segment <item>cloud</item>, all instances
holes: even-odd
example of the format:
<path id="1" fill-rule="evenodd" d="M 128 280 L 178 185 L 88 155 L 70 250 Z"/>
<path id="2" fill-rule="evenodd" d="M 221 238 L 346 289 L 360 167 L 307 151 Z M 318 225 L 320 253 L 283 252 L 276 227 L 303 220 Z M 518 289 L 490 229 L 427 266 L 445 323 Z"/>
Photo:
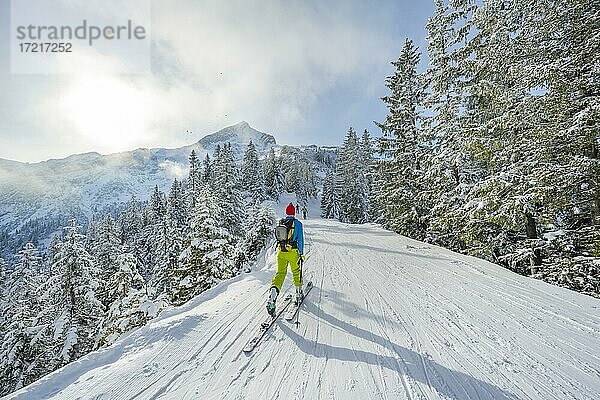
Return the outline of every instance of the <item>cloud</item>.
<path id="1" fill-rule="evenodd" d="M 185 88 L 193 87 L 194 110 L 196 118 L 226 123 L 226 116 L 237 115 L 233 120 L 252 118 L 258 123 L 283 128 L 301 122 L 306 110 L 315 104 L 321 95 L 341 81 L 372 79 L 374 64 L 380 64 L 377 55 L 390 53 L 390 39 L 372 28 L 379 18 L 364 16 L 377 13 L 346 2 L 331 2 L 327 4 L 304 2 L 203 2 L 179 1 L 163 6 L 162 2 L 154 8 L 153 15 L 161 15 L 153 24 L 153 35 L 169 44 L 164 57 L 176 61 L 183 75 L 170 94 L 187 93 Z"/>
<path id="2" fill-rule="evenodd" d="M 181 180 L 188 176 L 188 169 L 186 166 L 171 160 L 166 160 L 159 164 L 159 167 L 167 172 L 171 178 L 175 178 Z"/>
<path id="3" fill-rule="evenodd" d="M 45 138 L 49 145 L 35 151 L 40 154 L 91 151 L 108 152 L 136 147 L 178 147 L 229 124 L 245 120 L 258 129 L 274 134 L 281 143 L 293 143 L 299 127 L 319 124 L 310 120 L 313 113 L 327 119 L 327 113 L 316 111 L 335 88 L 358 87 L 357 93 L 373 93 L 373 88 L 382 83 L 397 46 L 390 29 L 395 23 L 389 10 L 392 5 L 342 1 L 208 1 L 174 0 L 152 2 L 152 22 L 149 30 L 152 40 L 152 74 L 130 75 L 114 74 L 120 60 L 100 55 L 84 54 L 74 60 L 85 64 L 96 63 L 98 71 L 110 77 L 97 77 L 102 84 L 90 84 L 89 80 L 96 78 L 71 75 L 51 77 L 44 92 L 31 94 L 25 114 L 36 110 L 29 128 L 43 143 Z M 94 108 L 74 106 L 92 101 L 102 105 L 112 91 L 120 100 L 111 105 L 101 106 L 95 116 Z M 100 127 L 114 140 L 112 148 L 93 138 L 101 134 Z M 339 107 L 351 99 L 340 97 L 327 101 Z M 24 119 L 15 116 L 0 126 L 5 133 L 9 123 Z M 183 134 L 188 129 L 198 133 L 192 138 Z M 136 124 L 141 115 L 145 119 Z"/>
<path id="4" fill-rule="evenodd" d="M 154 3 L 152 32 L 155 42 L 154 75 L 149 86 L 161 112 L 153 125 L 160 130 L 176 127 L 180 132 L 188 128 L 202 132 L 208 132 L 245 119 L 259 129 L 274 133 L 280 142 L 289 142 L 299 126 L 314 122 L 307 120 L 311 112 L 330 91 L 340 85 L 353 85 L 373 88 L 376 83 L 381 86 L 389 62 L 394 56 L 393 38 L 386 28 L 393 24 L 386 15 L 386 8 L 345 2 L 259 2 L 239 1 L 217 2 L 177 1 L 166 3 Z M 340 98 L 335 101 L 343 102 L 349 99 Z"/>

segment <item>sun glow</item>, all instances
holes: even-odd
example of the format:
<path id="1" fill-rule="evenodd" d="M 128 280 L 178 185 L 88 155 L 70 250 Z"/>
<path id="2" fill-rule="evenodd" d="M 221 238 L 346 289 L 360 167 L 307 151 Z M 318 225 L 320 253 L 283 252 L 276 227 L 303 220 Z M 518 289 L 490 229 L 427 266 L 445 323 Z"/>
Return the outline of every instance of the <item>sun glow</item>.
<path id="1" fill-rule="evenodd" d="M 112 152 L 128 150 L 135 146 L 143 145 L 148 126 L 148 121 L 151 115 L 149 101 L 142 91 L 127 83 L 111 77 L 101 76 L 86 76 L 76 81 L 69 92 L 62 99 L 61 106 L 65 119 L 71 122 L 82 138 L 94 146 L 94 150 L 105 152 Z"/>

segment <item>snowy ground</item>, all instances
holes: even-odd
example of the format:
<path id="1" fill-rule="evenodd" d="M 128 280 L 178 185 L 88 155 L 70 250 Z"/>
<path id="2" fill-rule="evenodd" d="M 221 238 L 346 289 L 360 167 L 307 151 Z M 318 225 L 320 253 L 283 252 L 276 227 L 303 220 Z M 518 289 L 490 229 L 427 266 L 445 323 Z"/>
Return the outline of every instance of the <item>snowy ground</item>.
<path id="1" fill-rule="evenodd" d="M 254 271 L 223 283 L 185 306 L 169 312 L 103 351 L 95 352 L 7 398 L 30 399 L 395 399 L 600 399 L 600 301 L 512 273 L 490 263 L 398 236 L 372 225 L 352 226 L 317 219 L 305 221 L 308 255 L 306 270 L 316 284 L 302 311 L 299 328 L 283 320 L 279 321 L 251 356 L 240 351 L 265 311 L 264 304 L 276 263 L 272 250 L 261 259 Z M 290 274 L 285 289 L 290 291 Z"/>

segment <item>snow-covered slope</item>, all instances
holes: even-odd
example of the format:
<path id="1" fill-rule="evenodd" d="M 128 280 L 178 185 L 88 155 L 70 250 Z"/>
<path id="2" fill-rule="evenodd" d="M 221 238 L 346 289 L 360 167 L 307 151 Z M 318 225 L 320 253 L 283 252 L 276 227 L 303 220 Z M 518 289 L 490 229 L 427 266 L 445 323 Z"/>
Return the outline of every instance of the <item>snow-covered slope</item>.
<path id="1" fill-rule="evenodd" d="M 517 275 L 494 264 L 395 235 L 372 225 L 355 226 L 317 219 L 305 221 L 308 255 L 305 271 L 316 283 L 302 310 L 299 329 L 282 319 L 253 353 L 247 356 L 240 350 L 265 312 L 264 303 L 275 263 L 273 251 L 266 254 L 254 271 L 221 284 L 179 309 L 174 309 L 105 350 L 95 352 L 7 398 L 20 399 L 421 399 L 600 399 L 600 300 Z"/>
<path id="2" fill-rule="evenodd" d="M 174 178 L 182 179 L 186 177 L 190 152 L 194 149 L 202 160 L 207 152 L 212 154 L 216 146 L 230 142 L 235 155 L 240 159 L 250 139 L 255 143 L 258 151 L 263 154 L 276 144 L 273 136 L 255 130 L 246 122 L 241 122 L 203 138 L 194 144 L 175 149 L 156 148 L 152 149 L 139 149 L 127 152 L 105 155 L 94 153 L 73 155 L 63 159 L 52 160 L 31 164 L 0 159 L 0 229 L 12 231 L 18 229 L 31 220 L 50 217 L 78 217 L 82 220 L 90 216 L 94 210 L 101 210 L 106 206 L 127 201 L 134 195 L 143 200 L 149 197 L 156 184 L 163 190 L 168 190 Z"/>

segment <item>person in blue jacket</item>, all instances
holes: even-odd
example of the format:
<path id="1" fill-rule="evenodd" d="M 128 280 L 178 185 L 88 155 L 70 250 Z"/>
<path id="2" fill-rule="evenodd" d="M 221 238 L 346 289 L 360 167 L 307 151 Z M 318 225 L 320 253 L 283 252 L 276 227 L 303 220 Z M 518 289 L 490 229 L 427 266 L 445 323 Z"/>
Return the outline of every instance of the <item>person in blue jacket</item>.
<path id="1" fill-rule="evenodd" d="M 291 202 L 286 209 L 286 218 L 280 222 L 288 227 L 288 240 L 278 246 L 277 261 L 278 268 L 276 273 L 272 280 L 269 298 L 267 302 L 267 310 L 271 315 L 275 315 L 275 304 L 277 297 L 280 292 L 286 277 L 288 264 L 290 265 L 296 290 L 296 294 L 295 303 L 301 302 L 303 295 L 301 269 L 301 264 L 304 260 L 304 242 L 303 227 L 301 222 L 295 218 L 295 208 Z"/>

